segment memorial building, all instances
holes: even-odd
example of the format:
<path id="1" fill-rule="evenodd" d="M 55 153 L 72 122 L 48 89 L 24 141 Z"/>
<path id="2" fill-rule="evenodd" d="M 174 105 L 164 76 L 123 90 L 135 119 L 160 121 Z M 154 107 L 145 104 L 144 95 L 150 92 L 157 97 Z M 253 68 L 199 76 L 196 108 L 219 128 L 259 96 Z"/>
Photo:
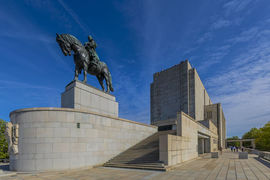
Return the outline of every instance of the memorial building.
<path id="1" fill-rule="evenodd" d="M 71 51 L 81 53 L 79 57 L 74 55 L 75 71 L 75 78 L 66 87 L 61 96 L 61 107 L 38 107 L 13 110 L 10 114 L 10 121 L 6 127 L 6 134 L 9 146 L 10 170 L 26 172 L 63 170 L 77 168 L 102 166 L 157 170 L 166 171 L 178 164 L 195 158 L 204 153 L 216 152 L 220 149 L 225 147 L 225 138 L 226 132 L 224 115 L 220 104 L 213 104 L 196 71 L 189 62 L 185 61 L 166 70 L 154 74 L 154 80 L 151 86 L 151 125 L 124 119 L 118 116 L 119 106 L 115 96 L 109 93 L 114 91 L 112 84 L 112 77 L 106 64 L 100 61 L 95 51 L 96 45 L 92 37 L 88 36 L 88 41 L 83 45 L 74 36 L 67 34 L 57 34 L 56 39 L 64 55 L 72 55 Z M 101 90 L 87 84 L 87 73 L 96 75 L 103 90 Z M 78 75 L 83 69 L 84 81 L 78 81 Z M 105 78 L 107 91 L 102 83 Z"/>
<path id="2" fill-rule="evenodd" d="M 209 120 L 217 127 L 218 131 L 218 148 L 225 148 L 226 131 L 224 114 L 220 103 L 213 104 L 195 68 L 192 68 L 188 60 L 186 60 L 172 67 L 160 72 L 155 73 L 153 77 L 153 82 L 151 85 L 151 124 L 159 126 L 159 130 L 171 130 L 176 129 L 177 112 L 182 112 L 188 115 L 201 124 L 206 125 L 208 120 Z"/>

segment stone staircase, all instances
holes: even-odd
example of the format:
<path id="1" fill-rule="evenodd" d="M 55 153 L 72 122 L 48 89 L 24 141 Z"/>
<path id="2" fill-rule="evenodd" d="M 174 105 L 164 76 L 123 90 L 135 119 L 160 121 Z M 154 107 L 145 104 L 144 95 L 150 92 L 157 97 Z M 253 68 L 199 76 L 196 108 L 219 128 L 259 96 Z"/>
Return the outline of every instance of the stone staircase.
<path id="1" fill-rule="evenodd" d="M 118 155 L 110 160 L 104 164 L 105 167 L 109 167 L 128 168 L 138 169 L 153 170 L 166 171 L 165 164 L 161 161 L 159 161 L 159 136 L 162 134 L 175 134 L 175 131 L 160 131 L 148 137 L 137 144 Z"/>

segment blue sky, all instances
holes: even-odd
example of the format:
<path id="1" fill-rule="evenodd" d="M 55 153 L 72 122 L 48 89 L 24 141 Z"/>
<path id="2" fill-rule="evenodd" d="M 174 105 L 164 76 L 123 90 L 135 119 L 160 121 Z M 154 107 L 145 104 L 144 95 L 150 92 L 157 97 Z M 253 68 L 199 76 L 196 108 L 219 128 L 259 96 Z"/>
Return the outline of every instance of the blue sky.
<path id="1" fill-rule="evenodd" d="M 92 0 L 87 2 L 83 1 L 46 0 L 42 1 L 34 0 L 17 1 L 9 0 L 1 1 L 0 14 L 0 118 L 9 120 L 9 112 L 19 108 L 38 107 L 60 107 L 60 93 L 64 91 L 64 87 L 74 78 L 74 66 L 72 57 L 65 57 L 55 41 L 55 33 L 71 33 L 84 43 L 87 39 L 87 35 L 91 34 L 98 44 L 97 51 L 101 60 L 106 62 L 112 74 L 115 95 L 119 103 L 120 117 L 145 123 L 149 123 L 150 115 L 150 85 L 153 73 L 160 71 L 176 64 L 183 60 L 188 59 L 197 70 L 213 102 L 221 102 L 227 121 L 227 136 L 241 135 L 253 127 L 260 127 L 270 119 L 270 1 L 266 0 L 211 0 L 198 1 L 194 0 L 184 1 L 173 0 L 167 1 L 161 0 L 108 1 Z M 94 86 L 100 87 L 95 77 L 88 75 L 88 83 Z"/>

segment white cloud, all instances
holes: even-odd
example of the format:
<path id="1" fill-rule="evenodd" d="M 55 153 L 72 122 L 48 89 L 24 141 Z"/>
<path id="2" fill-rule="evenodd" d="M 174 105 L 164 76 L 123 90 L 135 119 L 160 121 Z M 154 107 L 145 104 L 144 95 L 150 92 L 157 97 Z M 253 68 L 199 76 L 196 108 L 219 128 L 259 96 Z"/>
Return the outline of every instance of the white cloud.
<path id="1" fill-rule="evenodd" d="M 269 38 L 261 39 L 257 36 L 257 43 L 249 45 L 242 53 L 232 60 L 229 68 L 224 70 L 219 74 L 208 79 L 206 85 L 212 97 L 215 102 L 221 102 L 223 105 L 227 121 L 227 131 L 229 136 L 237 135 L 246 132 L 253 127 L 258 127 L 270 120 L 270 43 Z"/>
<path id="2" fill-rule="evenodd" d="M 242 11 L 248 7 L 248 5 L 252 3 L 253 2 L 255 2 L 255 0 L 233 0 L 231 1 L 230 1 L 224 4 L 223 9 L 224 7 L 225 13 L 226 15 L 230 15 L 234 13 L 236 13 Z"/>
<path id="3" fill-rule="evenodd" d="M 203 43 L 212 39 L 213 39 L 213 34 L 211 32 L 207 32 L 200 37 L 199 38 L 197 41 L 197 43 L 200 43 L 198 44 Z"/>
<path id="4" fill-rule="evenodd" d="M 259 27 L 253 27 L 247 30 L 242 31 L 239 35 L 235 37 L 228 40 L 228 42 L 237 43 L 242 42 L 246 42 L 251 40 L 252 39 L 257 37 L 255 36 L 261 35 L 258 33 L 261 33 Z"/>
<path id="5" fill-rule="evenodd" d="M 230 52 L 230 48 L 233 47 L 229 44 L 226 44 L 219 47 L 209 48 L 207 52 L 205 53 L 203 58 L 200 58 L 202 61 L 198 67 L 197 66 L 198 71 L 200 71 L 203 75 L 203 73 L 207 73 L 210 68 L 211 67 L 218 64 L 219 63 L 223 60 L 224 60 L 224 57 Z"/>
<path id="6" fill-rule="evenodd" d="M 211 28 L 215 30 L 226 27 L 230 26 L 232 23 L 231 21 L 223 19 L 219 19 L 219 20 L 213 23 L 211 27 Z"/>
<path id="7" fill-rule="evenodd" d="M 89 28 L 80 20 L 78 16 L 72 9 L 68 7 L 68 5 L 61 0 L 57 0 L 65 10 L 72 18 L 80 27 L 87 35 L 89 32 Z"/>

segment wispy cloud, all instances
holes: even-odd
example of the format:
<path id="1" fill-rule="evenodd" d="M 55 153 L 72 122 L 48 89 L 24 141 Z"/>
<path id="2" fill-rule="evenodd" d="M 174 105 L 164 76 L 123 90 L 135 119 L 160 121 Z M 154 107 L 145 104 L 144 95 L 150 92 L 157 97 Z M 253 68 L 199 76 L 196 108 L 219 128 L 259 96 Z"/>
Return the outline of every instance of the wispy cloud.
<path id="1" fill-rule="evenodd" d="M 36 27 L 29 21 L 28 20 L 23 18 L 24 17 L 18 17 L 11 14 L 11 13 L 1 9 L 0 14 L 1 26 L 5 26 L 5 30 L 1 30 L 0 37 L 5 37 L 9 38 L 20 39 L 26 41 L 38 41 L 44 43 L 51 43 L 55 41 L 52 37 L 47 35 L 47 34 L 40 30 Z"/>
<path id="2" fill-rule="evenodd" d="M 206 72 L 215 65 L 221 63 L 228 54 L 235 48 L 234 45 L 241 42 L 247 42 L 253 38 L 257 35 L 259 30 L 257 26 L 253 26 L 253 27 L 243 31 L 236 36 L 235 35 L 236 32 L 232 33 L 231 37 L 226 34 L 226 39 L 219 38 L 221 33 L 222 35 L 222 31 L 226 30 L 227 32 L 234 31 L 240 26 L 245 17 L 247 17 L 248 13 L 246 10 L 251 3 L 255 3 L 256 1 L 247 0 L 247 1 L 236 0 L 232 0 L 224 3 L 221 10 L 219 11 L 217 15 L 212 18 L 214 20 L 210 24 L 208 29 L 204 33 L 198 40 L 196 43 L 202 47 L 206 46 L 207 48 L 202 59 L 205 59 L 199 65 L 198 69 L 202 72 Z M 215 48 L 209 48 L 210 43 L 215 45 Z M 218 39 L 222 40 L 219 44 L 215 43 Z M 237 13 L 241 13 L 241 16 L 238 16 Z M 248 9 L 251 10 L 252 8 Z"/>
<path id="3" fill-rule="evenodd" d="M 253 3 L 256 1 L 252 0 L 243 0 L 245 1 L 239 0 L 232 0 L 228 2 L 223 5 L 223 7 L 225 10 L 225 14 L 227 15 L 231 15 L 231 14 L 239 12 L 243 10 L 249 6 L 253 1 Z"/>
<path id="4" fill-rule="evenodd" d="M 201 61 L 197 67 L 200 74 L 206 74 L 210 71 L 215 72 L 212 76 L 208 76 L 205 81 L 206 87 L 213 101 L 222 103 L 224 109 L 227 122 L 227 136 L 241 135 L 253 127 L 260 127 L 269 120 L 270 109 L 270 42 L 269 19 L 266 18 L 259 21 L 253 22 L 248 25 L 243 25 L 244 20 L 249 17 L 249 13 L 255 8 L 251 5 L 257 1 L 243 1 L 233 0 L 223 4 L 223 11 L 215 18 L 214 22 L 210 25 L 208 31 L 204 32 L 205 37 L 198 41 L 200 47 L 208 47 L 203 50 Z M 219 37 L 226 28 L 226 38 Z M 213 44 L 212 49 L 208 44 Z M 222 42 L 215 43 L 220 40 Z M 241 12 L 241 17 L 238 16 Z"/>
<path id="5" fill-rule="evenodd" d="M 269 38 L 259 38 L 259 36 L 255 35 L 255 39 L 256 43 L 252 44 L 245 48 L 242 53 L 236 56 L 231 62 L 229 68 L 225 69 L 217 75 L 208 79 L 206 85 L 209 91 L 213 96 L 214 101 L 218 102 L 222 102 L 224 108 L 227 116 L 228 125 L 227 129 L 229 129 L 229 136 L 236 134 L 242 134 L 248 130 L 249 128 L 261 126 L 269 120 L 270 94 L 270 43 Z"/>
<path id="6" fill-rule="evenodd" d="M 80 27 L 84 32 L 84 33 L 89 34 L 89 29 L 86 24 L 81 21 L 79 17 L 66 3 L 62 0 L 57 0 L 65 10 L 72 18 Z"/>
<path id="7" fill-rule="evenodd" d="M 223 19 L 219 19 L 219 20 L 213 23 L 211 27 L 211 28 L 215 30 L 218 29 L 230 26 L 232 23 L 231 21 Z"/>
<path id="8" fill-rule="evenodd" d="M 0 113 L 1 118 L 8 120 L 8 113 L 6 112 L 10 112 L 15 109 L 28 108 L 37 107 L 37 105 L 43 107 L 59 107 L 60 105 L 60 95 L 61 91 L 60 90 L 56 88 L 50 87 L 40 84 L 36 84 L 33 82 L 29 83 L 12 80 L 8 79 L 10 80 L 0 80 L 0 94 L 1 98 L 0 100 L 0 104 L 5 105 L 1 107 L 2 111 Z"/>
<path id="9" fill-rule="evenodd" d="M 35 25 L 35 24 L 28 19 L 22 16 L 15 15 L 3 9 L 0 13 L 0 19 L 3 24 L 0 25 L 5 26 L 5 30 L 0 32 L 0 39 L 10 39 L 10 42 L 20 41 L 24 42 L 25 46 L 30 46 L 34 45 L 39 44 L 39 47 L 45 47 L 42 54 L 46 54 L 50 57 L 57 62 L 69 72 L 74 72 L 71 68 L 66 62 L 62 60 L 59 55 L 62 55 L 56 53 L 58 49 L 57 44 L 55 40 L 55 34 L 49 34 Z M 16 56 L 17 62 L 20 57 L 20 63 L 24 64 L 32 69 L 36 70 L 40 68 L 37 66 L 38 61 L 35 60 L 35 63 L 28 62 L 28 60 L 26 64 L 23 60 L 27 56 L 23 57 L 18 54 L 13 54 L 9 57 Z M 29 55 L 33 54 L 33 49 L 29 50 Z M 42 2 L 38 2 L 37 5 L 43 6 Z M 23 48 L 13 47 L 17 50 Z M 35 54 L 40 53 L 35 49 Z M 14 49 L 7 51 L 14 51 Z M 16 12 L 19 14 L 21 12 Z"/>
<path id="10" fill-rule="evenodd" d="M 232 46 L 230 44 L 226 44 L 219 47 L 213 47 L 208 49 L 205 53 L 203 58 L 200 58 L 203 60 L 197 68 L 200 73 L 203 74 L 207 73 L 211 67 L 218 64 L 230 53 L 231 49 Z"/>
<path id="11" fill-rule="evenodd" d="M 252 39 L 256 38 L 256 36 L 259 36 L 261 32 L 258 31 L 260 31 L 259 27 L 255 26 L 256 27 L 253 27 L 247 30 L 245 30 L 238 35 L 240 36 L 234 37 L 228 40 L 228 42 L 233 43 L 246 42 L 251 40 Z"/>
<path id="12" fill-rule="evenodd" d="M 31 84 L 17 81 L 5 80 L 0 80 L 0 88 L 2 89 L 6 88 L 4 89 L 18 89 L 16 88 L 20 89 L 22 88 L 37 89 L 48 90 L 52 90 L 60 92 L 62 92 L 58 89 L 54 88 L 40 85 L 36 85 L 32 83 Z"/>
<path id="13" fill-rule="evenodd" d="M 54 35 L 51 35 L 28 18 L 21 11 L 14 9 L 15 13 L 2 7 L 0 9 L 0 19 L 1 23 L 0 28 L 1 59 L 0 85 L 1 107 L 2 110 L 0 114 L 2 118 L 8 120 L 8 113 L 16 108 L 20 108 L 42 106 L 60 106 L 60 95 L 61 91 L 53 86 L 53 82 L 43 82 L 45 77 L 53 76 L 47 73 L 54 71 L 53 68 L 49 68 L 50 64 L 56 65 L 58 61 L 64 69 L 71 72 L 70 67 L 58 57 L 54 52 L 58 50 Z"/>
<path id="14" fill-rule="evenodd" d="M 234 100 L 230 98 L 229 94 L 232 94 L 235 99 L 238 94 L 250 87 L 244 82 L 251 80 L 245 75 L 242 79 L 241 83 L 238 81 L 239 75 L 237 68 L 231 71 L 230 67 L 235 67 L 239 61 L 236 57 L 235 53 L 246 53 L 252 49 L 245 50 L 243 45 L 243 51 L 236 46 L 240 42 L 249 41 L 250 36 L 256 36 L 256 29 L 252 29 L 247 32 L 238 33 L 234 31 L 242 24 L 248 13 L 246 8 L 253 9 L 249 7 L 253 2 L 249 0 L 244 2 L 233 0 L 228 2 L 222 0 L 221 9 L 217 9 L 216 14 L 212 15 L 209 20 L 202 17 L 195 22 L 189 19 L 189 16 L 184 16 L 192 22 L 185 24 L 178 14 L 174 13 L 174 8 L 159 2 L 155 3 L 151 3 L 151 1 L 145 1 L 138 3 L 140 9 L 139 14 L 137 5 L 125 6 L 125 12 L 133 17 L 129 19 L 131 23 L 131 29 L 135 31 L 140 39 L 139 43 L 141 51 L 139 55 L 143 57 L 143 64 L 145 67 L 142 71 L 153 73 L 167 67 L 187 58 L 191 57 L 197 66 L 195 66 L 204 76 L 208 77 L 207 74 L 221 70 L 222 74 L 214 77 L 208 79 L 207 87 L 209 87 L 210 95 L 214 95 L 213 99 L 217 102 L 224 103 L 224 107 L 230 127 L 236 124 L 230 122 L 237 122 L 236 119 L 242 119 L 238 122 L 243 124 L 244 120 L 239 114 L 244 113 L 243 111 L 236 116 L 233 111 L 234 109 Z M 169 14 L 178 17 L 178 21 L 174 23 L 170 24 L 173 20 L 172 16 L 168 16 L 172 19 L 166 19 Z M 233 128 L 229 131 L 230 135 L 234 133 L 239 134 L 237 128 Z M 134 100 L 140 96 L 139 91 L 135 92 L 131 90 L 134 94 Z M 195 28 L 202 29 L 196 34 L 196 30 L 190 24 L 196 24 Z M 241 130 L 241 133 L 247 130 L 251 125 Z M 144 107 L 150 107 L 145 104 L 139 104 Z M 254 89 L 254 92 L 263 90 L 261 89 Z M 227 81 L 223 79 L 228 74 Z M 242 69 L 243 73 L 249 71 Z M 176 24 L 178 23 L 182 25 L 178 27 Z M 184 41 L 185 37 L 190 41 Z M 184 53 L 184 59 L 180 59 Z M 233 80 L 234 74 L 237 78 Z M 254 70 L 259 69 L 258 65 Z M 166 11 L 170 8 L 170 12 Z M 240 17 L 238 13 L 242 13 Z M 188 44 L 193 41 L 195 43 Z M 242 86 L 238 86 L 239 82 Z M 232 104 L 228 103 L 232 100 Z M 263 113 L 258 111 L 258 114 Z M 226 36 L 222 37 L 224 33 Z M 245 97 L 243 93 L 241 96 Z M 258 80 L 257 83 L 261 84 Z M 146 75 L 152 75 L 150 73 Z M 206 22 L 209 24 L 204 24 Z M 202 24 L 205 26 L 200 26 Z"/>
<path id="15" fill-rule="evenodd" d="M 213 38 L 213 34 L 211 32 L 207 32 L 200 37 L 199 38 L 197 41 L 197 43 L 199 43 L 200 44 L 212 39 Z"/>

